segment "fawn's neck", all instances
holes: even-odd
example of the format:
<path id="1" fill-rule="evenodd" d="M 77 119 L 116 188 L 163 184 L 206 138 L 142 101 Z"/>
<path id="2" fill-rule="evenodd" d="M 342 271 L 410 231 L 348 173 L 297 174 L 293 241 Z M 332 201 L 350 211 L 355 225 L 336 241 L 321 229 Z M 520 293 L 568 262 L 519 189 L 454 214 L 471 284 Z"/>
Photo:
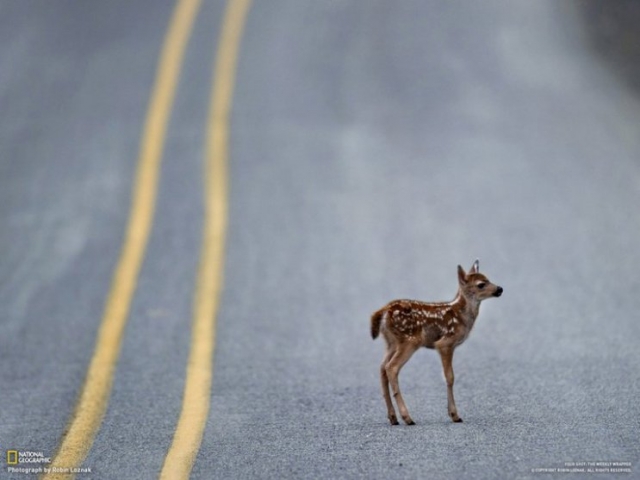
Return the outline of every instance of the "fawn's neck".
<path id="1" fill-rule="evenodd" d="M 474 324 L 479 312 L 480 301 L 476 299 L 470 299 L 464 295 L 462 291 L 458 290 L 456 297 L 451 303 L 454 310 L 459 317 L 470 327 Z"/>

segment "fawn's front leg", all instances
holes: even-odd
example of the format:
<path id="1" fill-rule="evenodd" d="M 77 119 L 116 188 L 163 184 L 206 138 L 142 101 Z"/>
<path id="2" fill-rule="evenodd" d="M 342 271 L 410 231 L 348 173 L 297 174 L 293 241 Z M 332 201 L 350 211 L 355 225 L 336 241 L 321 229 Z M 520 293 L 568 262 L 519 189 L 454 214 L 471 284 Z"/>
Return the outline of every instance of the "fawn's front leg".
<path id="1" fill-rule="evenodd" d="M 450 347 L 443 347 L 438 349 L 441 358 L 444 374 L 446 380 L 447 386 L 448 412 L 453 422 L 462 422 L 462 419 L 458 415 L 453 393 L 454 375 L 452 364 L 453 353 L 454 349 Z"/>

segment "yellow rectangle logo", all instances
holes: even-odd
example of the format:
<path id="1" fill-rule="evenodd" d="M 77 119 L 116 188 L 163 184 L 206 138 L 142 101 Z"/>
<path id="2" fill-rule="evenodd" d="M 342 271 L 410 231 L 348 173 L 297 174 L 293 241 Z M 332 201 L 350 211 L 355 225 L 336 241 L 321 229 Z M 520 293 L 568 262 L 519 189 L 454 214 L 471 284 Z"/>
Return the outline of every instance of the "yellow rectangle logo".
<path id="1" fill-rule="evenodd" d="M 7 464 L 10 465 L 14 465 L 18 464 L 18 451 L 16 450 L 8 450 L 7 453 Z"/>

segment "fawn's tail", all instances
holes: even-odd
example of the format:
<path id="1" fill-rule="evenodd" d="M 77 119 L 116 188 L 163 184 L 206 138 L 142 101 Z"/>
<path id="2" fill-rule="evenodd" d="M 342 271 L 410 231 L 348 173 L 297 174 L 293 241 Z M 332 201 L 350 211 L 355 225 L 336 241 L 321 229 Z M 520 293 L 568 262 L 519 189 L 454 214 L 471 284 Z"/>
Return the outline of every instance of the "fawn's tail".
<path id="1" fill-rule="evenodd" d="M 384 308 L 375 312 L 371 317 L 371 335 L 373 339 L 376 339 L 379 335 L 381 323 L 385 312 Z"/>

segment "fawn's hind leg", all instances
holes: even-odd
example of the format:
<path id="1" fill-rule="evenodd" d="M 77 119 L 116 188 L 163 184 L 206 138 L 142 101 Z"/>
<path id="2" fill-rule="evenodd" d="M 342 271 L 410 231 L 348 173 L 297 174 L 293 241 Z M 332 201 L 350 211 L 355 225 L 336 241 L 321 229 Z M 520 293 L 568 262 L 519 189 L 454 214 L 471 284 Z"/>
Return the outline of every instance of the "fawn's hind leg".
<path id="1" fill-rule="evenodd" d="M 399 345 L 398 345 L 392 357 L 388 362 L 386 366 L 386 372 L 401 415 L 407 425 L 415 425 L 415 422 L 411 418 L 400 391 L 398 379 L 399 371 L 415 352 L 419 348 L 411 343 L 404 343 Z"/>
<path id="2" fill-rule="evenodd" d="M 386 365 L 393 356 L 396 350 L 388 345 L 387 344 L 387 349 L 383 360 L 380 367 L 380 375 L 383 395 L 388 412 L 388 418 L 392 426 L 399 424 L 393 404 L 391 399 L 389 385 L 389 380 L 386 369 Z"/>

